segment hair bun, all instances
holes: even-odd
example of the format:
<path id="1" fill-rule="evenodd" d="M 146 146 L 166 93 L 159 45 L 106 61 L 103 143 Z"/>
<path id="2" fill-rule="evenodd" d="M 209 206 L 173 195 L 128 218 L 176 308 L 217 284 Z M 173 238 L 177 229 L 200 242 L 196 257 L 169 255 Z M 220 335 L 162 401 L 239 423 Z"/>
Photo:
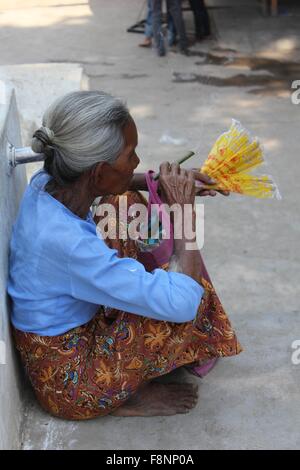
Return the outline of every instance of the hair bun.
<path id="1" fill-rule="evenodd" d="M 54 133 L 52 130 L 45 126 L 41 126 L 33 135 L 31 147 L 34 152 L 38 153 L 42 153 L 44 152 L 46 147 L 52 144 L 52 142 L 54 138 Z"/>

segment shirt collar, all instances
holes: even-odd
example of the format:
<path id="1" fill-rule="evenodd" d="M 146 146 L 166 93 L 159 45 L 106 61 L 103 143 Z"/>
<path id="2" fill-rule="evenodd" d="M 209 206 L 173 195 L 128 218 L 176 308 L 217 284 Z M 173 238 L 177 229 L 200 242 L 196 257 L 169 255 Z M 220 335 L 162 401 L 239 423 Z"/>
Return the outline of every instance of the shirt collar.
<path id="1" fill-rule="evenodd" d="M 29 185 L 34 189 L 38 191 L 43 191 L 52 199 L 58 204 L 63 206 L 67 211 L 71 212 L 70 210 L 61 203 L 51 196 L 51 195 L 44 191 L 44 188 L 47 182 L 51 179 L 51 175 L 49 175 L 43 168 L 34 173 L 30 180 Z M 95 224 L 94 220 L 93 219 L 92 212 L 90 209 L 85 220 L 91 223 Z"/>

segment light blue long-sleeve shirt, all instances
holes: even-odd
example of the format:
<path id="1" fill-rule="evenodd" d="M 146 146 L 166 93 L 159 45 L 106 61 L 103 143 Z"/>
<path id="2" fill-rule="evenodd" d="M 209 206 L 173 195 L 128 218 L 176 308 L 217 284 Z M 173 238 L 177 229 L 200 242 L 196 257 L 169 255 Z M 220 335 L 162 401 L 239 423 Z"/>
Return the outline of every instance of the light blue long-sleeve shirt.
<path id="1" fill-rule="evenodd" d="M 12 323 L 17 329 L 42 335 L 55 336 L 88 322 L 94 316 L 100 304 L 162 321 L 185 322 L 194 319 L 203 293 L 203 288 L 189 276 L 181 273 L 167 272 L 161 269 L 156 269 L 151 273 L 147 272 L 141 263 L 131 258 L 118 258 L 117 250 L 109 248 L 97 230 L 90 211 L 85 221 L 77 216 L 43 189 L 50 176 L 43 170 L 39 170 L 32 178 L 23 196 L 16 221 L 13 227 L 10 249 L 10 266 L 8 284 L 8 292 L 12 299 Z"/>

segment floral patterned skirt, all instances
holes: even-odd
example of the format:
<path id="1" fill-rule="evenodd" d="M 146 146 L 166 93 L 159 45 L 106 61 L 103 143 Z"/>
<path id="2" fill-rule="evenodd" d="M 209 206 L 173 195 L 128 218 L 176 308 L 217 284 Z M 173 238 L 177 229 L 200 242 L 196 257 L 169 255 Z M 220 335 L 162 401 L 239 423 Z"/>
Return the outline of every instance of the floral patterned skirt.
<path id="1" fill-rule="evenodd" d="M 193 363 L 198 363 L 212 358 L 237 355 L 242 349 L 206 272 L 202 282 L 205 292 L 194 321 L 179 324 L 154 320 L 126 312 L 115 310 L 106 311 L 101 305 L 91 321 L 58 336 L 42 336 L 13 329 L 14 340 L 22 361 L 39 403 L 46 411 L 55 416 L 72 420 L 82 420 L 107 415 L 126 402 L 137 390 L 145 382 L 168 373 L 177 368 Z M 120 256 L 130 256 L 138 259 L 138 250 L 134 240 L 106 240 L 109 246 L 118 249 Z M 139 192 L 127 192 L 128 204 L 146 201 Z M 101 203 L 113 203 L 118 210 L 118 196 L 108 196 L 101 199 Z"/>

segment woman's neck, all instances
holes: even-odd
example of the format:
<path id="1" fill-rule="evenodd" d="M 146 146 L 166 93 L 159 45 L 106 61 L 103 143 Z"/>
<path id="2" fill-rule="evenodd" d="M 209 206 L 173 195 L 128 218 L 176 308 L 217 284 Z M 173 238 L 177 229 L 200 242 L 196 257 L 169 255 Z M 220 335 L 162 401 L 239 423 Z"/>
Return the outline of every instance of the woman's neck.
<path id="1" fill-rule="evenodd" d="M 45 188 L 45 189 L 49 194 L 60 202 L 80 218 L 85 219 L 95 198 L 89 186 L 89 178 L 85 177 L 88 175 L 83 175 L 75 181 L 65 186 L 61 187 L 55 184 L 52 179 Z"/>

